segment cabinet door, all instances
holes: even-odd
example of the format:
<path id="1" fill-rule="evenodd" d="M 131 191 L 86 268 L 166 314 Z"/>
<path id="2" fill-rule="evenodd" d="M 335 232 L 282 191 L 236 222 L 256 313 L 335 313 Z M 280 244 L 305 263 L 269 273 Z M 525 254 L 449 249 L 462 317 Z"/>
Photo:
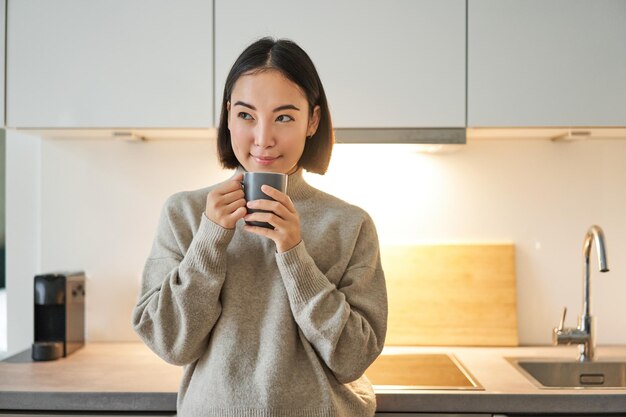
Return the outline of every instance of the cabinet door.
<path id="1" fill-rule="evenodd" d="M 470 414 L 464 413 L 460 414 L 444 413 L 393 413 L 379 412 L 375 414 L 375 417 L 492 417 L 492 414 Z"/>
<path id="2" fill-rule="evenodd" d="M 5 125 L 5 64 L 5 48 L 6 26 L 6 0 L 0 0 L 0 127 Z"/>
<path id="3" fill-rule="evenodd" d="M 8 413 L 4 413 L 0 410 L 0 416 L 5 417 L 133 417 L 137 416 L 146 417 L 176 417 L 176 414 L 169 413 L 155 414 L 146 414 L 145 412 L 139 411 L 135 413 L 130 412 L 123 414 L 115 413 L 117 414 L 94 414 L 88 411 L 84 413 L 77 411 L 73 412 L 69 411 L 65 412 L 59 411 L 49 411 L 51 412 L 43 411 L 40 412 L 32 411 L 27 414 L 20 412 L 18 414 Z"/>
<path id="4" fill-rule="evenodd" d="M 209 127 L 212 119 L 212 2 L 205 0 L 170 1 L 166 0 L 118 0 L 96 1 L 72 0 L 13 0 L 8 3 L 7 106 L 7 125 L 14 127 Z"/>
<path id="5" fill-rule="evenodd" d="M 625 126 L 626 120 L 626 2 L 622 0 L 469 0 L 468 25 L 468 126 Z"/>
<path id="6" fill-rule="evenodd" d="M 237 56 L 254 40 L 267 35 L 279 38 L 289 38 L 295 41 L 310 55 L 320 74 L 331 108 L 335 127 L 465 127 L 465 26 L 466 8 L 464 0 L 415 0 L 365 1 L 359 0 L 306 2 L 289 0 L 243 1 L 216 0 L 215 17 L 216 113 L 218 117 L 226 76 Z"/>

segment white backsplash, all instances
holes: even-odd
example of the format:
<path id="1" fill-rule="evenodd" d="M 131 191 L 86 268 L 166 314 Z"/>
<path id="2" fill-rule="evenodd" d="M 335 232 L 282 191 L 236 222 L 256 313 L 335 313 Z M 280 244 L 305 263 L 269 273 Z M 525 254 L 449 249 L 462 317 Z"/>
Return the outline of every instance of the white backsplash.
<path id="1" fill-rule="evenodd" d="M 516 244 L 519 334 L 521 344 L 550 344 L 552 327 L 558 323 L 563 305 L 569 306 L 568 324 L 573 324 L 581 305 L 582 241 L 586 228 L 595 222 L 605 228 L 610 273 L 592 272 L 593 312 L 598 321 L 599 344 L 626 344 L 626 318 L 622 301 L 626 287 L 626 225 L 626 164 L 626 141 L 597 140 L 590 142 L 554 143 L 543 140 L 475 140 L 453 152 L 424 154 L 401 145 L 337 145 L 327 176 L 305 175 L 313 185 L 366 209 L 376 221 L 381 243 L 422 242 L 489 242 L 512 241 Z M 22 239 L 10 233 L 21 223 L 36 225 L 29 245 L 21 245 L 21 254 L 9 260 L 8 271 L 20 271 L 20 277 L 8 276 L 10 300 L 12 284 L 19 299 L 9 313 L 9 328 L 14 314 L 32 315 L 32 274 L 63 269 L 84 269 L 88 277 L 87 329 L 89 341 L 137 340 L 129 320 L 138 292 L 142 267 L 151 245 L 162 203 L 173 192 L 207 186 L 228 177 L 230 172 L 219 169 L 213 141 L 190 140 L 131 143 L 112 140 L 32 139 L 40 142 L 39 157 L 33 157 L 35 182 L 39 181 L 38 195 L 26 200 L 15 199 L 17 187 L 7 197 L 9 219 L 14 228 L 6 230 L 9 251 L 12 239 Z M 21 205 L 39 199 L 40 208 L 25 218 L 17 218 Z M 33 335 L 26 330 L 11 333 L 29 343 Z M 23 140 L 23 134 L 7 133 L 8 142 Z"/>

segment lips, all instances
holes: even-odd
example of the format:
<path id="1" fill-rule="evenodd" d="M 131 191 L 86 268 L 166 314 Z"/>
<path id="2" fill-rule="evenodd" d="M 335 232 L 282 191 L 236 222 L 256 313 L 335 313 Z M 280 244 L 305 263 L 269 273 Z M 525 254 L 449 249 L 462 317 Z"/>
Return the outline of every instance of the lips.
<path id="1" fill-rule="evenodd" d="M 261 165 L 269 165 L 271 164 L 278 159 L 279 159 L 279 156 L 273 157 L 275 156 L 257 155 L 251 155 L 255 162 Z"/>

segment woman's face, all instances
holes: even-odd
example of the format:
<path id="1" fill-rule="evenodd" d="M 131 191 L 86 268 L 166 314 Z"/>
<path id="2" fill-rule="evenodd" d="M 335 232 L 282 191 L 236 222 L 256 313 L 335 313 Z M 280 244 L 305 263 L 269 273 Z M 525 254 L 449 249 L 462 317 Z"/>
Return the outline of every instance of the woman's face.
<path id="1" fill-rule="evenodd" d="M 319 106 L 315 107 L 313 115 L 310 119 L 307 98 L 297 85 L 275 70 L 268 70 L 255 73 L 245 74 L 236 81 L 231 96 L 231 100 L 227 103 L 228 115 L 228 126 L 231 136 L 231 143 L 236 157 L 245 170 L 284 173 L 289 174 L 297 170 L 297 164 L 303 152 L 307 136 L 313 135 L 317 129 L 320 111 Z"/>

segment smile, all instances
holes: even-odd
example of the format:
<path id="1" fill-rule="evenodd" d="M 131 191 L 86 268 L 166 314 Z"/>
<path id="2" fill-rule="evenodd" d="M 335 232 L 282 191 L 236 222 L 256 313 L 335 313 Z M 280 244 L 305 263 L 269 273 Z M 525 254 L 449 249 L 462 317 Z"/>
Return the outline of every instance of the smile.
<path id="1" fill-rule="evenodd" d="M 276 157 L 266 156 L 259 156 L 251 155 L 253 159 L 257 164 L 262 165 L 270 165 L 275 161 L 280 158 L 280 156 Z"/>

